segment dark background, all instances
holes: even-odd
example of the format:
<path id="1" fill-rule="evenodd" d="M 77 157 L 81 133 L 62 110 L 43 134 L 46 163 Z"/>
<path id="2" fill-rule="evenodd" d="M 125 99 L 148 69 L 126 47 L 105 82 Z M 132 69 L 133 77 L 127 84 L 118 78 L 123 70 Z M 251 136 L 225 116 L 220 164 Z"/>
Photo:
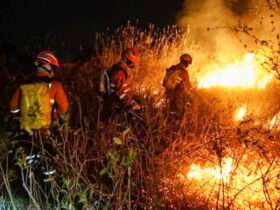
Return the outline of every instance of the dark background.
<path id="1" fill-rule="evenodd" d="M 199 9 L 205 2 L 214 0 L 79 0 L 2 0 L 0 8 L 0 49 L 3 45 L 12 45 L 17 48 L 27 48 L 25 51 L 32 53 L 44 49 L 63 49 L 68 55 L 78 53 L 80 46 L 88 46 L 94 43 L 94 36 L 95 32 L 100 32 L 109 31 L 109 33 L 119 26 L 124 25 L 130 20 L 133 24 L 137 21 L 139 26 L 146 26 L 151 23 L 159 27 L 162 27 L 176 23 L 176 17 L 182 9 L 185 1 L 190 5 L 195 4 Z M 231 8 L 233 12 L 240 15 L 244 12 L 252 0 L 223 0 L 226 6 Z M 211 7 L 208 11 L 211 12 Z"/>
<path id="2" fill-rule="evenodd" d="M 181 9 L 183 5 L 183 0 L 93 0 L 89 1 L 85 0 L 76 1 L 58 0 L 9 0 L 1 2 L 0 16 L 1 36 L 0 42 L 5 42 L 9 41 L 18 45 L 25 45 L 36 42 L 38 40 L 48 40 L 48 42 L 57 42 L 70 43 L 73 45 L 78 45 L 93 38 L 94 33 L 105 31 L 108 27 L 112 30 L 121 25 L 126 24 L 129 19 L 133 22 L 138 21 L 140 25 L 145 25 L 152 23 L 159 27 L 176 23 L 176 15 Z"/>

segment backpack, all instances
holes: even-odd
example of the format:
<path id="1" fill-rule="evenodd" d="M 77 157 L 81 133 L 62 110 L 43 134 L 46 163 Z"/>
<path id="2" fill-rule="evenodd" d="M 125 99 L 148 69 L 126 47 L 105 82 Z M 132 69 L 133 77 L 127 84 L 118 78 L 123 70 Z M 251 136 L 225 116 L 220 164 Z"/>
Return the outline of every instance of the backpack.
<path id="1" fill-rule="evenodd" d="M 107 70 L 103 70 L 105 71 L 102 71 L 100 75 L 99 86 L 99 92 L 104 94 L 105 95 L 110 95 L 111 93 L 111 84 L 109 75 Z"/>
<path id="2" fill-rule="evenodd" d="M 100 75 L 99 86 L 99 92 L 103 93 L 105 96 L 109 96 L 113 93 L 115 92 L 115 88 L 113 84 L 111 83 L 111 79 L 117 72 L 122 71 L 125 73 L 127 79 L 128 75 L 127 73 L 122 67 L 118 65 L 115 65 L 110 69 L 102 71 Z"/>
<path id="3" fill-rule="evenodd" d="M 31 84 L 27 84 L 20 87 L 21 93 L 21 105 L 20 128 L 32 134 L 32 130 L 38 130 L 42 128 L 48 128 L 51 123 L 51 115 L 52 109 L 50 93 L 50 84 L 46 83 L 35 83 Z"/>
<path id="4" fill-rule="evenodd" d="M 177 81 L 180 76 L 181 72 L 179 69 L 175 69 L 171 68 L 169 69 L 167 69 L 166 74 L 164 78 L 163 85 L 164 86 L 166 90 L 174 90 L 178 84 L 178 82 Z"/>

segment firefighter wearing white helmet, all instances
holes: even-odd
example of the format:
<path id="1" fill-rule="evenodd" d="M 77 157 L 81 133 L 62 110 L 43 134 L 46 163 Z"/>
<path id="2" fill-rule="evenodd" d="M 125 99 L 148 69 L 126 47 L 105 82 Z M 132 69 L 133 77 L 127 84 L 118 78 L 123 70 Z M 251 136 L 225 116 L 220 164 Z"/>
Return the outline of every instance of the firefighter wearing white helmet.
<path id="1" fill-rule="evenodd" d="M 185 112 L 186 104 L 186 103 L 190 101 L 191 95 L 191 91 L 192 87 L 189 76 L 188 69 L 189 66 L 192 62 L 192 58 L 190 54 L 185 53 L 180 56 L 180 62 L 176 65 L 174 65 L 170 67 L 166 70 L 166 73 L 163 82 L 163 86 L 165 90 L 166 99 L 170 109 L 170 112 L 174 114 L 177 118 L 182 118 Z"/>

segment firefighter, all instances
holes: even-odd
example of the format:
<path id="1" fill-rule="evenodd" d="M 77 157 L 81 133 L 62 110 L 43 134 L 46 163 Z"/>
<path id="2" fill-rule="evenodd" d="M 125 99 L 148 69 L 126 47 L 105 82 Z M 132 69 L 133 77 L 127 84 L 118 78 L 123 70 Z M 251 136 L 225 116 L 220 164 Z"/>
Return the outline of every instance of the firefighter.
<path id="1" fill-rule="evenodd" d="M 102 101 L 103 105 L 102 115 L 102 119 L 105 120 L 109 119 L 114 111 L 131 108 L 131 109 L 136 110 L 141 108 L 139 104 L 133 99 L 133 95 L 130 88 L 133 81 L 133 74 L 132 70 L 140 61 L 138 49 L 134 48 L 128 48 L 122 52 L 121 60 L 117 64 L 113 65 L 110 69 L 105 71 L 101 74 L 99 92 L 99 99 Z"/>
<path id="2" fill-rule="evenodd" d="M 165 90 L 165 93 L 168 106 L 171 114 L 173 114 L 178 118 L 182 118 L 185 112 L 186 104 L 190 102 L 191 100 L 191 93 L 192 87 L 189 76 L 188 71 L 188 67 L 192 62 L 192 58 L 190 54 L 184 54 L 180 56 L 180 62 L 176 65 L 174 65 L 167 69 L 166 72 L 163 82 L 163 86 Z"/>
<path id="3" fill-rule="evenodd" d="M 37 141 L 40 139 L 46 140 L 51 134 L 51 128 L 54 122 L 60 119 L 64 120 L 69 108 L 69 102 L 63 87 L 61 83 L 54 80 L 55 70 L 59 70 L 60 66 L 59 61 L 51 51 L 42 51 L 36 55 L 34 59 L 35 71 L 34 77 L 31 80 L 24 84 L 19 86 L 13 94 L 10 100 L 10 111 L 13 116 L 18 116 L 20 130 L 23 131 L 25 137 L 34 140 L 34 134 L 40 136 L 39 139 L 35 139 Z M 26 157 L 27 163 L 31 165 L 40 159 L 39 151 L 32 151 L 30 147 L 34 148 L 34 143 L 39 145 L 39 142 L 29 142 L 27 143 L 18 143 L 23 145 L 29 154 Z M 44 173 L 47 177 L 55 172 L 55 170 L 49 170 L 45 169 Z M 52 153 L 52 147 L 46 152 Z M 45 146 L 47 151 L 49 146 Z"/>

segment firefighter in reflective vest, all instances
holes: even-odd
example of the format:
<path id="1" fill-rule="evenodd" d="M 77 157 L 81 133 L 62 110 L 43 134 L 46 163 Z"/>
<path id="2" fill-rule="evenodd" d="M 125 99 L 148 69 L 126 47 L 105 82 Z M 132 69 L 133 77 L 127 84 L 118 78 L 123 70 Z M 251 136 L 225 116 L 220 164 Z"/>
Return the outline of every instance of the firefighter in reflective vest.
<path id="1" fill-rule="evenodd" d="M 34 77 L 27 83 L 22 85 L 15 91 L 10 100 L 10 112 L 14 115 L 19 116 L 20 129 L 30 135 L 37 133 L 45 137 L 50 135 L 50 129 L 53 123 L 58 117 L 63 118 L 68 111 L 69 105 L 68 99 L 61 83 L 53 80 L 55 71 L 60 67 L 58 60 L 52 52 L 48 51 L 42 51 L 35 57 L 34 62 L 36 70 Z M 35 162 L 39 157 L 39 153 L 32 151 L 26 158 L 27 162 L 31 164 Z M 48 176 L 49 171 L 45 172 Z"/>
<path id="2" fill-rule="evenodd" d="M 192 59 L 191 55 L 187 54 L 184 54 L 180 56 L 180 63 L 176 65 L 174 65 L 167 69 L 166 72 L 163 82 L 163 86 L 165 90 L 165 93 L 170 112 L 179 118 L 182 118 L 185 112 L 186 104 L 187 103 L 191 101 L 191 92 L 192 86 L 190 82 L 188 71 L 188 66 L 192 63 Z"/>
<path id="3" fill-rule="evenodd" d="M 121 61 L 114 65 L 108 70 L 105 71 L 101 74 L 99 91 L 102 101 L 103 105 L 103 109 L 102 113 L 103 119 L 109 119 L 114 111 L 115 110 L 119 110 L 125 108 L 131 108 L 135 110 L 140 109 L 140 105 L 134 100 L 130 89 L 131 83 L 133 80 L 133 75 L 131 70 L 140 62 L 139 54 L 138 49 L 134 48 L 129 48 L 123 51 Z"/>
<path id="4" fill-rule="evenodd" d="M 32 133 L 33 130 L 46 129 L 50 128 L 52 122 L 56 119 L 58 115 L 62 116 L 68 112 L 69 105 L 67 97 L 65 92 L 61 83 L 57 81 L 53 81 L 54 71 L 60 67 L 60 65 L 57 59 L 52 52 L 48 51 L 41 51 L 35 58 L 34 63 L 36 67 L 35 77 L 31 81 L 26 84 L 20 86 L 14 93 L 10 101 L 10 110 L 12 114 L 20 114 L 20 128 L 28 132 L 28 133 Z"/>

